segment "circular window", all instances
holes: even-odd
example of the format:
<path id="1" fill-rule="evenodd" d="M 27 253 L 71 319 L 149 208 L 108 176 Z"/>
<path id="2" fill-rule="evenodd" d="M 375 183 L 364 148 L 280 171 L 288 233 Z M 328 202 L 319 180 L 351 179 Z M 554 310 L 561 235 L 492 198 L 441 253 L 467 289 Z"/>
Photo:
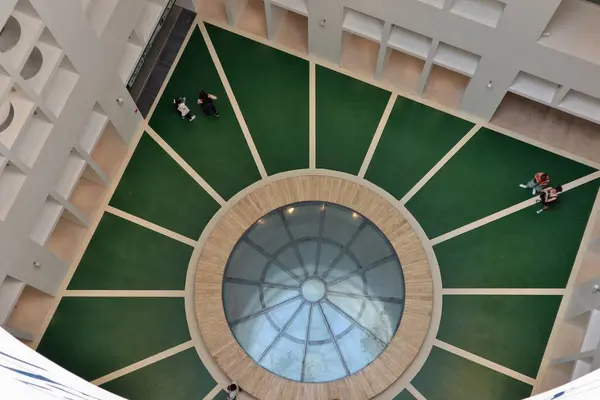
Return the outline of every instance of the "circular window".
<path id="1" fill-rule="evenodd" d="M 404 281 L 401 265 L 393 248 L 381 231 L 365 217 L 344 206 L 320 202 L 301 202 L 276 209 L 253 224 L 238 241 L 228 260 L 223 280 L 223 301 L 227 322 L 238 343 L 255 362 L 280 377 L 303 382 L 327 382 L 348 376 L 366 367 L 386 348 L 397 331 L 404 308 Z"/>
<path id="2" fill-rule="evenodd" d="M 2 132 L 8 128 L 11 124 L 14 118 L 14 113 L 15 115 L 13 104 L 9 101 L 4 104 L 0 105 L 0 132 Z"/>
<path id="3" fill-rule="evenodd" d="M 7 21 L 4 27 L 0 31 L 0 52 L 6 52 L 12 49 L 18 42 L 20 38 L 21 34 L 21 28 L 19 22 L 12 16 L 10 16 Z"/>
<path id="4" fill-rule="evenodd" d="M 30 79 L 36 75 L 40 70 L 42 66 L 43 62 L 43 56 L 41 52 L 38 47 L 34 47 L 27 60 L 21 72 L 21 76 L 26 80 Z"/>

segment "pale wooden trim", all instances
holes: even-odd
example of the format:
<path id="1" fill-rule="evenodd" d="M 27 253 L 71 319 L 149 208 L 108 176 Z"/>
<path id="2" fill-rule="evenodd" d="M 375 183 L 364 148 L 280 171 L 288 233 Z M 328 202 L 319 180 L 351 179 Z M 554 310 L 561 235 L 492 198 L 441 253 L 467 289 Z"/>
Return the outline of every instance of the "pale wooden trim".
<path id="1" fill-rule="evenodd" d="M 396 206 L 375 192 L 353 181 L 321 175 L 317 172 L 307 172 L 303 175 L 271 181 L 235 200 L 229 209 L 221 214 L 210 230 L 203 232 L 208 238 L 203 244 L 199 258 L 195 284 L 195 311 L 203 343 L 218 366 L 230 379 L 239 383 L 248 393 L 257 398 L 276 398 L 284 393 L 288 399 L 323 399 L 340 398 L 369 399 L 388 388 L 407 370 L 418 355 L 428 333 L 433 311 L 433 282 L 428 255 L 423 246 L 420 238 Z M 391 343 L 375 361 L 357 373 L 334 382 L 316 385 L 285 380 L 256 365 L 247 355 L 234 338 L 226 321 L 222 304 L 222 277 L 227 260 L 233 247 L 244 231 L 258 219 L 272 210 L 290 203 L 309 200 L 326 201 L 343 205 L 359 212 L 378 226 L 391 242 L 402 264 L 405 278 L 406 297 L 404 314 L 397 332 Z"/>

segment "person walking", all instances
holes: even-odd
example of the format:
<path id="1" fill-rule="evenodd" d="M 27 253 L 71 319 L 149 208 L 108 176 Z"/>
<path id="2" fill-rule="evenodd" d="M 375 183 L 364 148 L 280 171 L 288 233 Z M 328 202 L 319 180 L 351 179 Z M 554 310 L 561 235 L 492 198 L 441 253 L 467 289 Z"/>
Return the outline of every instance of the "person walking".
<path id="1" fill-rule="evenodd" d="M 558 195 L 564 190 L 560 185 L 555 188 L 549 187 L 542 189 L 539 200 L 536 202 L 541 202 L 544 207 L 536 212 L 539 214 L 548 209 L 549 206 L 558 203 Z"/>
<path id="2" fill-rule="evenodd" d="M 200 106 L 205 115 L 209 116 L 213 116 L 217 118 L 220 116 L 213 101 L 213 100 L 217 100 L 217 96 L 206 92 L 200 89 L 197 102 Z"/>
<path id="3" fill-rule="evenodd" d="M 550 184 L 550 178 L 548 174 L 543 172 L 537 172 L 532 179 L 525 184 L 519 184 L 520 187 L 526 189 L 532 189 L 532 195 L 537 195 L 535 194 L 541 193 L 544 188 Z"/>
<path id="4" fill-rule="evenodd" d="M 180 114 L 182 118 L 182 119 L 186 119 L 191 122 L 195 119 L 195 116 L 190 110 L 185 103 L 186 98 L 184 97 L 177 97 L 173 99 L 173 103 L 175 104 L 176 109 Z"/>

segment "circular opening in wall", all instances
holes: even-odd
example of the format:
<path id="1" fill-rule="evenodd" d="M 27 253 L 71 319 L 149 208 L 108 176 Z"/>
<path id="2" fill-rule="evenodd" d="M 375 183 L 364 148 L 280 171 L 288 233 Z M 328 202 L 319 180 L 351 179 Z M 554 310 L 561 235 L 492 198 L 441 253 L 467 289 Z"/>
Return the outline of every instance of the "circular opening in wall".
<path id="1" fill-rule="evenodd" d="M 21 76 L 26 80 L 33 78 L 39 72 L 42 67 L 43 61 L 43 56 L 41 52 L 38 47 L 34 47 L 27 60 L 21 72 Z"/>
<path id="2" fill-rule="evenodd" d="M 4 104 L 0 105 L 0 133 L 7 129 L 11 124 L 14 118 L 14 108 L 11 102 L 7 102 Z"/>
<path id="3" fill-rule="evenodd" d="M 17 19 L 12 16 L 10 16 L 4 26 L 0 31 L 0 53 L 6 52 L 10 50 L 18 43 L 21 36 L 21 27 Z"/>
<path id="4" fill-rule="evenodd" d="M 282 378 L 303 382 L 327 382 L 343 378 L 361 370 L 375 360 L 388 345 L 396 333 L 404 310 L 405 285 L 401 264 L 390 242 L 374 223 L 355 211 L 340 205 L 321 202 L 299 202 L 276 209 L 255 222 L 237 242 L 227 262 L 223 280 L 223 300 L 226 319 L 235 338 L 248 355 L 259 365 Z"/>

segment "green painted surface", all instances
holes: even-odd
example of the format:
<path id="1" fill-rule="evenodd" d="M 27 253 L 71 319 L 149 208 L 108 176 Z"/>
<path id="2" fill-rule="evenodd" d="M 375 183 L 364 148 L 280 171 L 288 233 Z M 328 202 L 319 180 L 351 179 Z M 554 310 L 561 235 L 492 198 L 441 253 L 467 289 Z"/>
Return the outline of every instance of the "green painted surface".
<path id="1" fill-rule="evenodd" d="M 227 397 L 227 393 L 224 391 L 222 391 L 218 393 L 213 400 L 228 400 Z"/>
<path id="2" fill-rule="evenodd" d="M 204 179 L 224 198 L 229 198 L 250 184 L 261 179 L 238 122 L 200 32 L 195 30 L 164 92 L 150 121 L 150 126 Z M 204 90 L 219 97 L 215 103 L 221 115 L 219 119 L 206 117 L 196 103 L 198 90 Z M 187 105 L 198 117 L 192 122 L 181 119 L 172 102 L 176 96 L 185 96 Z"/>
<path id="3" fill-rule="evenodd" d="M 341 171 L 353 174 L 358 173 L 389 98 L 390 93 L 374 86 L 317 65 L 316 72 L 316 153 L 317 167 Z"/>
<path id="4" fill-rule="evenodd" d="M 599 179 L 561 194 L 559 204 L 541 214 L 535 214 L 541 206 L 535 205 L 437 245 L 434 248 L 440 268 L 443 286 L 449 288 L 480 288 L 494 287 L 515 288 L 564 288 L 567 282 L 598 190 Z"/>
<path id="5" fill-rule="evenodd" d="M 538 171 L 548 172 L 554 185 L 563 184 L 593 172 L 593 168 L 487 129 L 481 129 L 408 203 L 407 207 L 417 219 L 429 237 L 433 238 L 527 199 L 531 197 L 531 191 L 519 188 L 518 184 L 527 182 Z"/>
<path id="6" fill-rule="evenodd" d="M 520 400 L 530 396 L 532 387 L 524 383 L 453 354 L 434 346 L 426 362 L 415 378 L 411 382 L 420 393 L 428 400 Z"/>
<path id="7" fill-rule="evenodd" d="M 193 239 L 197 239 L 207 223 L 219 207 L 215 200 L 207 193 L 148 135 L 144 133 L 111 200 L 110 205 Z"/>
<path id="8" fill-rule="evenodd" d="M 451 115 L 408 99 L 399 96 L 390 115 L 380 141 L 372 159 L 365 177 L 397 198 L 401 198 L 472 128 L 472 123 Z"/>
<path id="9" fill-rule="evenodd" d="M 309 65 L 307 61 L 211 25 L 206 26 L 236 98 L 267 173 L 272 174 L 295 169 L 309 168 Z"/>
<path id="10" fill-rule="evenodd" d="M 392 399 L 394 400 L 416 400 L 414 396 L 408 392 L 409 391 L 405 389 L 399 394 L 397 396 Z"/>
<path id="11" fill-rule="evenodd" d="M 533 378 L 536 377 L 562 296 L 509 295 L 497 296 L 446 295 L 443 299 L 442 319 L 438 335 L 438 339 Z"/>
<path id="12" fill-rule="evenodd" d="M 183 298 L 71 298 L 67 297 L 62 299 L 37 351 L 54 362 L 86 380 L 93 380 L 146 358 L 190 340 L 186 318 Z"/>
<path id="13" fill-rule="evenodd" d="M 192 348 L 162 360 L 109 382 L 101 386 L 104 389 L 130 400 L 177 400 L 202 399 L 217 385 L 202 363 L 195 349 Z"/>
<path id="14" fill-rule="evenodd" d="M 187 270 L 193 249 L 192 247 L 111 214 L 105 212 L 69 285 L 68 289 L 84 290 L 184 290 Z"/>

